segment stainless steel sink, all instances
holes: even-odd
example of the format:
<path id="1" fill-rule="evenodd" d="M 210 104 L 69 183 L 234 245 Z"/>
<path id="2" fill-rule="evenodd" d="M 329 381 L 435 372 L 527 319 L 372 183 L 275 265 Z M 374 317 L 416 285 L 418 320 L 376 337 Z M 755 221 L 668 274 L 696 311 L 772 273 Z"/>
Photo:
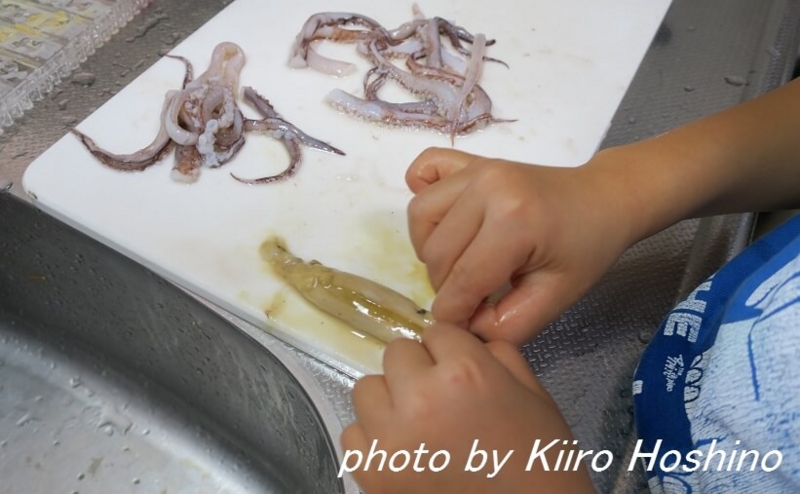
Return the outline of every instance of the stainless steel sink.
<path id="1" fill-rule="evenodd" d="M 12 194 L 0 192 L 0 490 L 3 494 L 70 493 L 329 493 L 357 492 L 351 483 L 338 478 L 337 444 L 341 425 L 301 366 L 293 368 L 278 344 L 270 348 L 185 292 L 132 261 L 41 212 Z"/>

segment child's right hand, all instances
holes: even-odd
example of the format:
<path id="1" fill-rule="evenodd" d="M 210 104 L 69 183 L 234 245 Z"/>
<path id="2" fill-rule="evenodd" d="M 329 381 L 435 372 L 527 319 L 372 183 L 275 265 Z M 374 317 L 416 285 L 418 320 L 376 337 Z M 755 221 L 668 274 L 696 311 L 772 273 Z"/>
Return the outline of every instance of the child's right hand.
<path id="1" fill-rule="evenodd" d="M 415 195 L 409 206 L 409 226 L 412 243 L 418 256 L 427 266 L 430 280 L 437 293 L 432 309 L 435 320 L 466 326 L 485 340 L 504 340 L 519 344 L 527 341 L 580 297 L 618 258 L 639 236 L 631 220 L 636 193 L 626 189 L 618 178 L 603 177 L 604 166 L 569 168 L 544 167 L 485 158 L 450 149 L 428 149 L 413 162 L 406 175 L 406 181 Z M 485 299 L 505 286 L 509 281 L 512 288 L 493 305 Z M 601 152 L 592 161 L 605 160 Z"/>

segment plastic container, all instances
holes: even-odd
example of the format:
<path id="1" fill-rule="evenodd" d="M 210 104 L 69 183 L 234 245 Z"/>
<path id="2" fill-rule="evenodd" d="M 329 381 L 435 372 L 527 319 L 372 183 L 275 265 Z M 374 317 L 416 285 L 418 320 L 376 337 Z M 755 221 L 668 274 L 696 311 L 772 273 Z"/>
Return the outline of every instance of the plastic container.
<path id="1" fill-rule="evenodd" d="M 154 0 L 1 0 L 0 5 L 0 133 L 47 93 L 63 78 L 73 71 L 145 6 Z"/>

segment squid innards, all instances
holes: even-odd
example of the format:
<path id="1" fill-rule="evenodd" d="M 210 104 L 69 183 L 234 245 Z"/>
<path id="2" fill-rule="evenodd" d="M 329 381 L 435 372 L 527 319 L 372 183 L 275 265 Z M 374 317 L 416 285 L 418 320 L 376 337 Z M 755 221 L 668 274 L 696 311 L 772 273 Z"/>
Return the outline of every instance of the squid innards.
<path id="1" fill-rule="evenodd" d="M 424 331 L 433 321 L 430 312 L 420 307 L 407 297 L 383 285 L 365 278 L 328 267 L 316 261 L 307 262 L 292 254 L 281 239 L 273 237 L 261 244 L 260 253 L 262 259 L 268 262 L 274 271 L 312 305 L 346 323 L 354 330 L 386 343 L 396 338 L 408 338 L 419 340 Z"/>

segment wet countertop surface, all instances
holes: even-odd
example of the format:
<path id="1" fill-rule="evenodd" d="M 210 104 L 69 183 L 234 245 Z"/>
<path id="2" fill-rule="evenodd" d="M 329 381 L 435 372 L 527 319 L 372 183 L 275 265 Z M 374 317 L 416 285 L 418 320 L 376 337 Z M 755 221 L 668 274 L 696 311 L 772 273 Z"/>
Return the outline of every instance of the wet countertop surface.
<path id="1" fill-rule="evenodd" d="M 639 356 L 664 313 L 681 297 L 748 242 L 752 217 L 744 215 L 683 222 L 631 248 L 600 284 L 534 341 L 521 349 L 535 372 L 561 405 L 568 421 L 585 449 L 608 449 L 621 459 L 629 455 L 634 441 L 630 378 Z M 796 53 L 798 18 L 797 2 L 778 1 L 716 0 L 705 2 L 675 0 L 615 118 L 603 146 L 617 145 L 648 137 L 774 88 L 790 75 Z M 0 187 L 22 197 L 21 177 L 28 164 L 173 47 L 231 2 L 223 0 L 157 0 L 143 11 L 50 93 L 0 136 Z M 317 376 L 315 385 L 324 392 L 344 424 L 353 419 L 348 392 L 353 380 L 295 351 L 298 362 Z M 646 489 L 640 473 L 611 469 L 594 478 L 601 492 L 637 492 Z M 222 314 L 236 324 L 247 324 L 231 316 Z"/>

